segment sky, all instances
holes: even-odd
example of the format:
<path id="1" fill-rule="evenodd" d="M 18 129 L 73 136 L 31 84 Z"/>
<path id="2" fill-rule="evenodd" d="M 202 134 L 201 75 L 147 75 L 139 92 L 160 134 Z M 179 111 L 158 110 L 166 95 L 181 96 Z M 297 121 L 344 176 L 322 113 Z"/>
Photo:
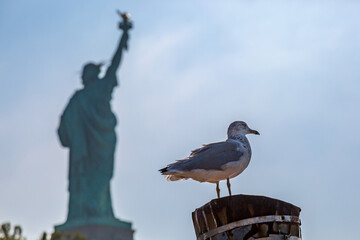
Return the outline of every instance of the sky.
<path id="1" fill-rule="evenodd" d="M 129 51 L 125 53 L 118 74 L 120 85 L 113 94 L 112 108 L 118 119 L 116 130 L 118 138 L 113 179 L 111 185 L 114 211 L 117 217 L 133 223 L 135 240 L 166 240 L 195 239 L 191 216 L 192 211 L 216 197 L 215 184 L 191 181 L 168 182 L 158 173 L 159 169 L 176 160 L 188 156 L 190 151 L 204 144 L 226 139 L 226 130 L 230 123 L 236 120 L 246 121 L 250 127 L 259 131 L 261 136 L 248 136 L 253 153 L 249 167 L 239 176 L 231 180 L 233 194 L 263 195 L 283 200 L 301 207 L 303 239 L 353 239 L 354 230 L 358 227 L 360 192 L 359 162 L 360 136 L 360 53 L 360 2 L 348 0 L 250 0 L 114 1 L 77 0 L 50 1 L 0 0 L 0 153 L 0 221 L 21 225 L 28 240 L 38 239 L 43 231 L 52 232 L 53 226 L 66 220 L 68 195 L 67 190 L 68 151 L 60 145 L 56 132 L 61 114 L 74 90 L 82 88 L 80 77 L 83 64 L 92 61 L 109 63 L 120 36 L 116 9 L 125 10 L 131 13 L 134 26 L 130 34 Z M 226 184 L 220 183 L 221 195 L 227 195 Z"/>

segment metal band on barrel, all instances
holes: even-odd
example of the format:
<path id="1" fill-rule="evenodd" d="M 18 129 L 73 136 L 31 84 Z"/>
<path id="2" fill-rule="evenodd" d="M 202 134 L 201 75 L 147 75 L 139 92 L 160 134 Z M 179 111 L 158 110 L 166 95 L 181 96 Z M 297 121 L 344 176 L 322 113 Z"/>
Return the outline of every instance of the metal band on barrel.
<path id="1" fill-rule="evenodd" d="M 201 235 L 196 239 L 199 240 L 205 240 L 218 234 L 224 232 L 240 227 L 248 225 L 256 224 L 260 223 L 277 222 L 285 222 L 301 224 L 300 218 L 295 216 L 281 215 L 282 216 L 276 215 L 268 215 L 270 216 L 265 216 L 250 218 L 244 219 L 224 225 L 220 227 L 211 230 Z"/>

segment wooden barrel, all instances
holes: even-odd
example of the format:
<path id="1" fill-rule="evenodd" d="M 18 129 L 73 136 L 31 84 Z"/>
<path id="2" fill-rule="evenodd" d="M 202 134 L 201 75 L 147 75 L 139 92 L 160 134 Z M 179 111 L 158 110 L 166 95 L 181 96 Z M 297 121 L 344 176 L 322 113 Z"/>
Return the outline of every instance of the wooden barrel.
<path id="1" fill-rule="evenodd" d="M 251 240 L 255 239 L 262 240 L 278 240 L 282 239 L 297 240 L 301 239 L 301 222 L 299 218 L 301 209 L 298 207 L 286 202 L 264 196 L 242 195 L 236 195 L 212 200 L 208 203 L 194 211 L 192 215 L 197 240 Z"/>

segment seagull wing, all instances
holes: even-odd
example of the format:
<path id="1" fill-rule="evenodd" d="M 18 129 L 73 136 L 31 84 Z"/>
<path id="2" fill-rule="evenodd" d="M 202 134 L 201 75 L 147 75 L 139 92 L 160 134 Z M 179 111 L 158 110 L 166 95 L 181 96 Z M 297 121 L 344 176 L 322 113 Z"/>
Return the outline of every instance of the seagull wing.
<path id="1" fill-rule="evenodd" d="M 211 144 L 203 145 L 203 147 L 193 150 L 189 157 L 174 163 L 174 169 L 185 171 L 189 171 L 197 169 L 210 170 L 222 170 L 222 167 L 226 164 L 233 161 L 238 161 L 244 153 L 240 149 L 238 144 L 233 142 L 227 141 L 212 143 Z"/>

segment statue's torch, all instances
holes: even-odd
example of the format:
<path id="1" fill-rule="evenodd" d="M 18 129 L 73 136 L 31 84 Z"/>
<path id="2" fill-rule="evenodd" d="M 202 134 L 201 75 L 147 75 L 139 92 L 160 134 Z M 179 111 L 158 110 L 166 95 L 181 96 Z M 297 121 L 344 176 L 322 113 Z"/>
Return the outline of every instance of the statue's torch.
<path id="1" fill-rule="evenodd" d="M 129 20 L 131 16 L 129 13 L 119 11 L 118 9 L 117 11 L 118 15 L 122 18 L 122 22 L 119 23 L 119 28 L 123 30 L 125 34 L 126 32 L 127 34 L 127 31 L 133 27 L 133 25 L 131 21 L 129 21 Z M 127 47 L 127 42 L 126 45 L 124 47 L 127 51 L 128 45 Z"/>

